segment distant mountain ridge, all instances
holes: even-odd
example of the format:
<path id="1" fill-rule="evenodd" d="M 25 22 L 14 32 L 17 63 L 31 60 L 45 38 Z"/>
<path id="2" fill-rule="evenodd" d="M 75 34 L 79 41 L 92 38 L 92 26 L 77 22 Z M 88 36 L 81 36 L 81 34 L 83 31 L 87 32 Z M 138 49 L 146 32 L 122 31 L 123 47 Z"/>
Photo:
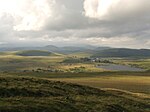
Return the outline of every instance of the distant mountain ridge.
<path id="1" fill-rule="evenodd" d="M 77 52 L 88 50 L 93 50 L 97 47 L 91 46 L 85 46 L 79 47 L 81 46 L 77 47 L 79 46 L 69 46 L 59 47 L 52 45 L 46 45 L 48 46 L 40 47 L 13 47 L 15 48 L 11 47 L 13 48 L 7 47 L 9 48 L 6 47 L 0 48 L 0 52 L 10 51 L 14 51 L 27 50 L 44 50 L 52 52 L 63 53 L 64 54 L 68 54 L 72 53 Z"/>
<path id="2" fill-rule="evenodd" d="M 120 48 L 112 48 L 108 49 L 95 51 L 97 52 L 94 54 L 93 53 L 93 57 L 150 57 L 150 49 L 134 49 Z"/>
<path id="3" fill-rule="evenodd" d="M 8 48 L 6 47 L 0 48 L 0 52 L 13 51 L 27 51 L 31 50 L 32 51 L 36 50 L 43 51 L 51 52 L 55 53 L 66 54 L 82 53 L 91 54 L 90 56 L 95 57 L 150 57 L 150 49 L 135 49 L 123 48 L 119 48 L 103 47 L 99 47 L 87 45 L 88 46 L 69 46 L 59 47 L 52 45 L 46 45 L 48 46 L 40 47 L 20 47 Z"/>

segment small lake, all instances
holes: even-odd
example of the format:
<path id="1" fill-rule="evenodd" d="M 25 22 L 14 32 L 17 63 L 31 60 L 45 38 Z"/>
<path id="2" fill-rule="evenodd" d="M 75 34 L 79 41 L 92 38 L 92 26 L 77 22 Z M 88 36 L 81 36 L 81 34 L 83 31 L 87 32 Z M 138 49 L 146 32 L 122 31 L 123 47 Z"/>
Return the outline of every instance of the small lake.
<path id="1" fill-rule="evenodd" d="M 140 68 L 134 67 L 127 65 L 111 64 L 107 64 L 103 65 L 96 66 L 97 68 L 101 68 L 106 70 L 115 71 L 145 71 L 145 70 Z"/>

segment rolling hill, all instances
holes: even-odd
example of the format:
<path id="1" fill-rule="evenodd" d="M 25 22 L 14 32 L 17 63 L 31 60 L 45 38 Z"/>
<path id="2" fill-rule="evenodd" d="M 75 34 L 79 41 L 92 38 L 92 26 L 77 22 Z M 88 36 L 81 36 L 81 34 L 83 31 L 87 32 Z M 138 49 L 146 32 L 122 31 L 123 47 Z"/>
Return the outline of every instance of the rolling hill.
<path id="1" fill-rule="evenodd" d="M 100 50 L 96 49 L 98 50 L 94 52 L 96 53 L 91 57 L 150 57 L 150 49 L 133 49 L 119 48 L 109 48 L 111 49 Z"/>
<path id="2" fill-rule="evenodd" d="M 57 81 L 50 81 L 42 79 L 31 78 L 15 77 L 6 77 L 1 76 L 0 79 L 0 112 L 146 112 L 150 111 L 149 105 L 148 104 L 149 100 L 141 96 L 137 96 L 133 94 L 115 90 L 102 90 L 89 87 L 85 86 L 78 85 L 70 83 L 61 82 Z"/>
<path id="3" fill-rule="evenodd" d="M 39 50 L 26 50 L 24 51 L 19 51 L 15 53 L 16 55 L 25 56 L 57 56 L 58 54 L 52 52 Z"/>
<path id="4" fill-rule="evenodd" d="M 7 47 L 9 48 L 6 47 L 0 48 L 0 52 L 13 51 L 17 51 L 32 50 L 39 50 L 46 51 L 55 52 L 63 54 L 68 54 L 78 52 L 89 50 L 93 49 L 92 50 L 96 47 L 89 46 L 91 47 L 88 46 L 84 47 L 70 46 L 58 47 L 51 45 L 46 45 L 48 46 L 40 47 L 13 47 L 11 48 Z"/>
<path id="5" fill-rule="evenodd" d="M 150 49 L 135 49 L 121 48 L 117 48 L 103 47 L 87 46 L 69 46 L 59 47 L 51 45 L 47 45 L 49 46 L 39 47 L 20 47 L 4 48 L 0 48 L 0 52 L 6 52 L 15 51 L 19 51 L 18 55 L 22 55 L 22 54 L 26 56 L 26 55 L 37 56 L 39 55 L 44 56 L 48 56 L 55 53 L 52 52 L 68 55 L 69 53 L 70 57 L 72 55 L 78 56 L 79 55 L 84 56 L 101 57 L 150 57 Z M 21 54 L 20 51 L 23 51 Z"/>

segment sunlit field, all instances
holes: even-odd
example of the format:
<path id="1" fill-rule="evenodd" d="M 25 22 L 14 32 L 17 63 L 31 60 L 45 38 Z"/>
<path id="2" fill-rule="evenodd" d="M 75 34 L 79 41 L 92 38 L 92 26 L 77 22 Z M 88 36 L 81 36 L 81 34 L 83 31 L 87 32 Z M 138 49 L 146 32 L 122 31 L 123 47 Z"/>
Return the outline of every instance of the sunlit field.
<path id="1" fill-rule="evenodd" d="M 0 0 L 0 112 L 150 112 L 150 0 Z"/>
<path id="2" fill-rule="evenodd" d="M 139 67 L 145 69 L 145 71 L 141 72 L 135 72 L 115 71 L 111 71 L 100 68 L 98 68 L 94 67 L 98 64 L 100 65 L 104 63 L 92 62 L 73 62 L 73 64 L 70 60 L 70 56 L 64 55 L 56 56 L 52 56 L 28 57 L 26 56 L 8 55 L 9 54 L 0 56 L 1 61 L 0 62 L 0 67 L 1 75 L 3 76 L 8 75 L 12 76 L 31 77 L 43 78 L 44 79 L 61 81 L 74 83 L 79 84 L 86 85 L 97 88 L 111 88 L 123 90 L 140 93 L 149 93 L 150 81 L 149 75 L 150 75 L 149 69 L 150 61 L 149 59 L 120 59 L 116 58 L 112 59 L 106 59 L 108 60 L 112 60 L 114 64 L 115 63 L 119 64 L 128 65 Z M 81 57 L 74 57 L 77 58 L 78 59 Z M 69 60 L 65 61 L 65 60 L 69 58 Z"/>

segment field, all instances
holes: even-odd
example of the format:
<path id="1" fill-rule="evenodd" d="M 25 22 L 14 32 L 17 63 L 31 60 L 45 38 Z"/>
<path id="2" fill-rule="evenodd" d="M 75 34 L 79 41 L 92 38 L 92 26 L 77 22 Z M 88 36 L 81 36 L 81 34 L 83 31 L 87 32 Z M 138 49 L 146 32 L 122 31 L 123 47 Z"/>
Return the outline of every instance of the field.
<path id="1" fill-rule="evenodd" d="M 68 82 L 76 83 L 86 85 L 93 87 L 100 88 L 112 88 L 126 90 L 134 92 L 137 92 L 150 93 L 150 77 L 144 76 L 133 76 L 120 75 L 116 76 L 98 76 L 93 78 L 89 77 L 83 78 L 85 77 L 79 78 L 70 78 L 56 79 L 54 80 L 58 80 Z"/>
<path id="2" fill-rule="evenodd" d="M 86 62 L 88 61 L 82 62 L 84 61 L 79 60 L 81 55 L 71 57 L 66 55 L 52 56 L 18 56 L 13 53 L 15 52 L 10 52 L 12 53 L 6 53 L 0 56 L 1 61 L 0 62 L 0 70 L 1 74 L 5 75 L 22 76 L 32 77 L 45 78 L 51 80 L 56 80 L 68 82 L 71 82 L 79 84 L 86 85 L 98 88 L 112 88 L 130 91 L 135 92 L 149 93 L 150 91 L 149 84 L 150 86 L 150 76 L 149 78 L 150 72 L 149 73 L 150 67 L 150 59 L 133 59 L 112 58 L 108 58 L 102 60 L 108 60 L 111 62 L 119 64 L 128 65 L 139 67 L 145 69 L 145 71 L 141 72 L 113 71 L 109 71 L 95 67 L 95 65 L 99 64 L 103 64 L 103 62 Z"/>
<path id="3" fill-rule="evenodd" d="M 33 77 L 40 78 L 48 80 L 54 80 L 58 81 L 69 82 L 78 84 L 85 85 L 97 88 L 113 88 L 117 89 L 124 90 L 137 93 L 143 93 L 148 94 L 150 93 L 150 89 L 149 84 L 150 86 L 150 81 L 149 72 L 134 73 L 130 72 L 129 73 L 119 72 L 121 73 L 115 72 L 110 72 L 92 73 L 47 73 L 28 72 L 24 73 L 3 73 L 0 75 L 5 76 L 9 76 L 26 77 Z"/>
<path id="4" fill-rule="evenodd" d="M 115 58 L 103 58 L 102 61 L 85 61 L 83 54 L 78 56 L 69 55 L 47 56 L 19 56 L 12 53 L 5 53 L 0 55 L 0 92 L 0 112 L 19 112 L 23 111 L 34 112 L 40 112 L 44 110 L 47 112 L 51 111 L 56 112 L 88 112 L 107 112 L 144 112 L 150 111 L 149 104 L 150 106 L 150 59 L 137 59 Z M 111 71 L 103 69 L 97 68 L 96 69 L 96 65 L 106 64 L 105 63 L 109 64 L 110 63 L 128 65 L 141 68 L 145 70 L 140 72 L 118 71 Z"/>
<path id="5" fill-rule="evenodd" d="M 149 103 L 148 96 L 141 94 L 139 95 L 120 91 L 114 90 L 105 90 L 95 89 L 90 87 L 77 85 L 74 84 L 55 81 L 50 81 L 41 79 L 33 78 L 9 77 L 4 76 L 6 77 L 1 76 L 0 79 L 0 111 L 3 112 L 42 112 L 40 111 L 48 112 L 52 111 L 55 112 L 88 112 L 86 111 L 93 112 L 123 112 L 121 111 L 128 112 L 142 112 L 149 111 Z"/>
<path id="6" fill-rule="evenodd" d="M 131 65 L 132 66 L 136 66 L 142 68 L 146 68 L 144 69 L 150 70 L 150 59 L 133 59 L 135 60 L 131 59 L 123 59 L 119 60 L 116 60 L 117 63 Z"/>

